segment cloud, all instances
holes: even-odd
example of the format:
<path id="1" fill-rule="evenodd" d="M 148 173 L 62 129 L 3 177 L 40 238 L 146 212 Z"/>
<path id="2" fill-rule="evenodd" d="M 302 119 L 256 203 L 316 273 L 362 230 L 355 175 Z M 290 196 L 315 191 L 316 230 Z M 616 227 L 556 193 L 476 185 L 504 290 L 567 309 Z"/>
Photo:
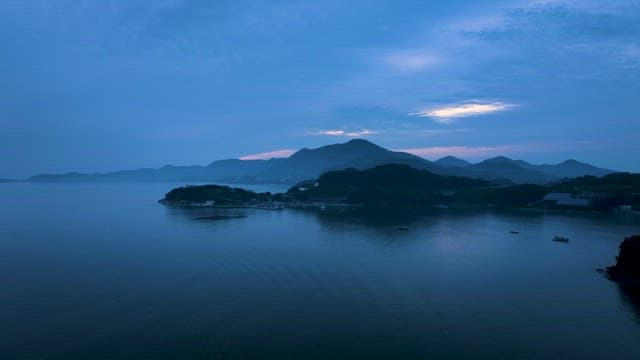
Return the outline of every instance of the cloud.
<path id="1" fill-rule="evenodd" d="M 266 152 L 248 155 L 241 157 L 240 156 L 240 160 L 265 160 L 273 158 L 285 158 L 290 156 L 297 151 L 293 149 L 282 149 Z"/>
<path id="2" fill-rule="evenodd" d="M 348 131 L 337 129 L 331 129 L 327 130 L 324 130 L 311 133 L 313 135 L 329 136 L 346 137 L 354 138 L 367 136 L 370 135 L 377 134 L 378 132 L 366 129 L 363 129 L 359 131 Z"/>
<path id="3" fill-rule="evenodd" d="M 384 59 L 385 62 L 398 70 L 411 72 L 424 69 L 437 63 L 438 59 L 432 54 L 424 52 L 408 51 L 400 51 L 387 55 Z"/>
<path id="4" fill-rule="evenodd" d="M 530 149 L 532 145 L 501 145 L 497 146 L 479 146 L 477 147 L 461 146 L 429 147 L 419 148 L 409 148 L 395 150 L 413 154 L 424 158 L 437 159 L 446 156 L 453 156 L 467 158 L 484 158 L 490 156 L 494 156 L 507 154 L 515 152 L 522 152 Z"/>
<path id="5" fill-rule="evenodd" d="M 440 123 L 451 123 L 453 119 L 487 114 L 504 111 L 514 107 L 515 105 L 511 104 L 507 104 L 500 102 L 495 102 L 493 103 L 469 103 L 442 107 L 422 110 L 411 114 L 421 117 L 429 117 Z"/>
<path id="6" fill-rule="evenodd" d="M 479 33 L 489 31 L 503 30 L 510 24 L 504 13 L 495 13 L 493 14 L 478 15 L 454 20 L 444 26 L 443 30 L 452 33 L 466 32 L 471 33 Z"/>

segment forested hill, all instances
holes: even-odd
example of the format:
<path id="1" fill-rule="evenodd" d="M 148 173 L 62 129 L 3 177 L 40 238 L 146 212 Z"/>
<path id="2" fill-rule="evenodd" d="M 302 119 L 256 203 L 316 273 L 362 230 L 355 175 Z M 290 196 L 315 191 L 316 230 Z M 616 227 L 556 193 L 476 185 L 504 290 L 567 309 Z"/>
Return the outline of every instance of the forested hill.
<path id="1" fill-rule="evenodd" d="M 428 171 L 415 169 L 406 165 L 388 164 L 364 170 L 350 169 L 328 172 L 319 177 L 318 181 L 301 184 L 292 188 L 288 191 L 287 196 L 300 201 L 327 201 L 373 205 L 380 205 L 418 207 L 451 203 L 451 194 L 464 189 L 472 189 L 493 186 L 489 181 L 452 176 L 444 176 L 435 174 Z"/>
<path id="2" fill-rule="evenodd" d="M 389 164 L 363 170 L 350 169 L 326 172 L 316 180 L 303 182 L 291 187 L 285 194 L 256 193 L 246 190 L 213 185 L 181 187 L 170 191 L 162 201 L 167 204 L 193 206 L 248 206 L 266 208 L 274 206 L 292 206 L 357 205 L 401 209 L 416 209 L 442 205 L 451 206 L 481 206 L 567 208 L 567 204 L 558 202 L 558 198 L 571 200 L 569 207 L 582 210 L 609 210 L 622 206 L 633 209 L 640 209 L 640 174 L 612 174 L 600 178 L 589 176 L 568 180 L 552 185 L 521 184 L 515 185 L 500 185 L 484 180 L 453 176 L 438 175 L 428 171 L 416 169 L 406 165 Z"/>
<path id="3" fill-rule="evenodd" d="M 429 191 L 435 191 L 458 190 L 462 188 L 468 188 L 492 185 L 488 181 L 463 177 L 438 175 L 428 171 L 416 169 L 407 165 L 393 164 L 387 164 L 364 170 L 348 169 L 340 171 L 333 171 L 325 173 L 317 180 L 317 185 L 313 187 L 318 192 L 339 188 L 344 189 L 348 188 L 352 190 L 373 188 L 384 189 L 399 189 Z"/>

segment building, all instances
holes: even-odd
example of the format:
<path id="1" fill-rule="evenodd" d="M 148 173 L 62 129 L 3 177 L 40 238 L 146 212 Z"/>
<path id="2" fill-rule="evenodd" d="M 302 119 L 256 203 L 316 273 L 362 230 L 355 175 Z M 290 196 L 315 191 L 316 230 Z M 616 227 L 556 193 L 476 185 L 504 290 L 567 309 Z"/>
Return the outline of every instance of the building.
<path id="1" fill-rule="evenodd" d="M 577 198 L 573 197 L 571 193 L 549 193 L 544 197 L 542 201 L 556 206 L 563 207 L 580 207 L 578 208 L 587 207 L 590 205 L 590 200 L 583 198 Z"/>

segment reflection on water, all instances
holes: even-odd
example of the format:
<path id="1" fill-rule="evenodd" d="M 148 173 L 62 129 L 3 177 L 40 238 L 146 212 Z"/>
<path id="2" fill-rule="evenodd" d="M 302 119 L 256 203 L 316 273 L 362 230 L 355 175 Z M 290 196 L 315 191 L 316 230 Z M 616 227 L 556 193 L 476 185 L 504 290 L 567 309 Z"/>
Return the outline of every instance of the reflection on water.
<path id="1" fill-rule="evenodd" d="M 517 238 L 522 230 L 534 226 L 542 226 L 549 214 L 544 212 L 536 211 L 510 209 L 499 209 L 495 208 L 488 211 L 484 209 L 470 208 L 432 209 L 419 213 L 388 209 L 366 210 L 348 210 L 338 208 L 297 210 L 299 215 L 315 219 L 322 227 L 335 231 L 342 231 L 358 233 L 369 242 L 380 245 L 401 244 L 405 241 L 414 241 L 422 239 L 411 234 L 416 232 L 429 233 L 428 227 L 437 229 L 442 226 L 442 221 L 445 217 L 458 223 L 467 225 L 479 217 L 494 216 L 507 220 L 515 225 L 506 228 L 519 230 L 508 230 L 504 235 Z M 588 214 L 577 212 L 559 212 L 551 216 L 582 222 L 586 222 L 608 226 L 614 223 L 621 225 L 632 226 L 638 223 L 638 216 L 627 214 Z M 251 216 L 264 210 L 252 210 L 196 209 L 168 209 L 168 214 L 190 220 L 197 220 L 202 217 L 215 216 Z M 621 302 L 629 309 L 636 321 L 640 323 L 640 288 L 620 285 Z M 367 233 L 373 233 L 375 236 L 368 236 Z M 245 226 L 241 223 L 237 226 Z M 465 228 L 461 227 L 460 232 Z"/>
<path id="2" fill-rule="evenodd" d="M 168 216 L 186 220 L 205 221 L 209 218 L 214 220 L 235 220 L 248 217 L 247 213 L 248 210 L 239 208 L 235 209 L 231 208 L 227 209 L 217 208 L 202 208 L 184 209 L 167 207 L 166 212 Z"/>
<path id="3" fill-rule="evenodd" d="M 620 284 L 618 284 L 619 289 L 622 302 L 635 316 L 635 320 L 640 326 L 640 286 L 631 286 Z"/>
<path id="4" fill-rule="evenodd" d="M 637 299 L 594 271 L 612 263 L 621 239 L 640 231 L 640 223 L 632 218 L 492 210 L 449 209 L 425 214 L 356 213 L 244 210 L 170 209 L 156 203 L 173 184 L 2 184 L 0 198 L 13 206 L 0 208 L 0 243 L 3 259 L 0 263 L 0 326 L 0 352 L 4 358 L 27 359 L 217 359 L 436 358 L 529 358 L 640 359 L 640 328 Z M 567 245 L 550 241 L 555 234 L 572 238 Z M 196 220 L 219 215 L 244 218 Z"/>

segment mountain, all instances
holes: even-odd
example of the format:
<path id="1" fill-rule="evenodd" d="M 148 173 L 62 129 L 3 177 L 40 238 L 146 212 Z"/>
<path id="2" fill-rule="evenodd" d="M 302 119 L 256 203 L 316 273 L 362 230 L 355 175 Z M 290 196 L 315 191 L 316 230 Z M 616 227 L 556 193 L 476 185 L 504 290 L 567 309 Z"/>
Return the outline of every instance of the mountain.
<path id="1" fill-rule="evenodd" d="M 288 158 L 276 158 L 268 160 L 243 160 L 235 159 L 217 160 L 205 167 L 201 166 L 176 166 L 168 165 L 158 169 L 149 168 L 102 173 L 87 174 L 77 173 L 55 174 L 42 174 L 31 177 L 29 181 L 40 182 L 71 181 L 195 181 L 210 181 L 240 183 L 278 183 L 293 184 L 300 181 L 315 178 L 327 171 L 351 167 L 360 168 L 366 168 L 388 163 L 400 163 L 420 168 L 431 168 L 429 161 L 410 154 L 390 151 L 365 140 L 355 139 L 346 143 L 330 145 L 314 149 L 301 149 Z"/>
<path id="2" fill-rule="evenodd" d="M 51 174 L 41 174 L 33 176 L 27 180 L 34 182 L 80 182 L 103 181 L 207 181 L 211 179 L 205 167 L 199 166 L 176 166 L 168 165 L 158 169 L 146 168 L 131 170 L 127 170 L 104 173 L 95 173 L 91 174 L 79 173 Z"/>
<path id="3" fill-rule="evenodd" d="M 471 163 L 465 160 L 461 159 L 451 156 L 446 156 L 435 161 L 434 164 L 438 166 L 445 167 L 457 167 L 464 168 L 470 165 L 471 165 Z"/>
<path id="4" fill-rule="evenodd" d="M 570 159 L 555 165 L 540 165 L 536 167 L 546 173 L 554 175 L 561 178 L 572 178 L 589 175 L 601 177 L 615 172 L 616 171 L 599 168 L 589 164 Z"/>
<path id="5" fill-rule="evenodd" d="M 545 183 L 557 180 L 556 176 L 531 168 L 528 163 L 520 160 L 513 160 L 502 156 L 485 160 L 479 163 L 471 165 L 465 170 L 475 173 L 478 177 L 495 180 L 507 179 L 515 183 Z"/>
<path id="6" fill-rule="evenodd" d="M 258 174 L 257 177 L 262 180 L 269 180 L 277 182 L 294 183 L 302 180 L 313 179 L 330 170 L 339 170 L 349 168 L 364 169 L 389 163 L 404 164 L 421 169 L 434 168 L 430 161 L 407 153 L 390 151 L 368 141 L 360 139 L 355 139 L 346 143 L 330 145 L 314 149 L 302 149 L 286 159 Z"/>
<path id="7" fill-rule="evenodd" d="M 214 161 L 205 168 L 212 178 L 219 179 L 223 179 L 228 182 L 235 182 L 239 183 L 246 182 L 254 182 L 258 178 L 260 174 L 277 165 L 282 162 L 286 162 L 286 159 L 276 158 L 266 160 L 247 160 L 231 159 Z"/>
<path id="8" fill-rule="evenodd" d="M 156 169 L 142 169 L 90 174 L 75 173 L 59 174 L 42 174 L 31 177 L 29 181 L 177 181 L 244 183 L 270 183 L 293 184 L 301 181 L 318 178 L 322 174 L 329 171 L 353 168 L 360 170 L 386 164 L 403 164 L 416 169 L 427 170 L 435 174 L 483 179 L 499 183 L 546 183 L 556 181 L 562 178 L 589 175 L 601 176 L 613 172 L 573 160 L 554 165 L 533 165 L 521 160 L 514 160 L 504 157 L 497 157 L 474 164 L 449 156 L 433 162 L 408 153 L 391 151 L 365 140 L 355 139 L 345 143 L 329 145 L 313 149 L 302 149 L 287 158 L 276 158 L 268 160 L 249 160 L 229 159 L 215 161 L 206 166 L 173 166 L 169 165 Z"/>
<path id="9" fill-rule="evenodd" d="M 364 170 L 350 169 L 328 172 L 319 177 L 311 186 L 294 186 L 281 198 L 285 201 L 290 200 L 313 204 L 321 203 L 328 204 L 338 203 L 347 204 L 358 204 L 363 210 L 382 209 L 385 214 L 425 209 L 435 205 L 491 205 L 521 207 L 541 199 L 552 189 L 548 186 L 527 184 L 523 185 L 497 186 L 493 183 L 478 179 L 472 179 L 465 177 L 445 176 L 403 165 L 387 164 Z"/>

